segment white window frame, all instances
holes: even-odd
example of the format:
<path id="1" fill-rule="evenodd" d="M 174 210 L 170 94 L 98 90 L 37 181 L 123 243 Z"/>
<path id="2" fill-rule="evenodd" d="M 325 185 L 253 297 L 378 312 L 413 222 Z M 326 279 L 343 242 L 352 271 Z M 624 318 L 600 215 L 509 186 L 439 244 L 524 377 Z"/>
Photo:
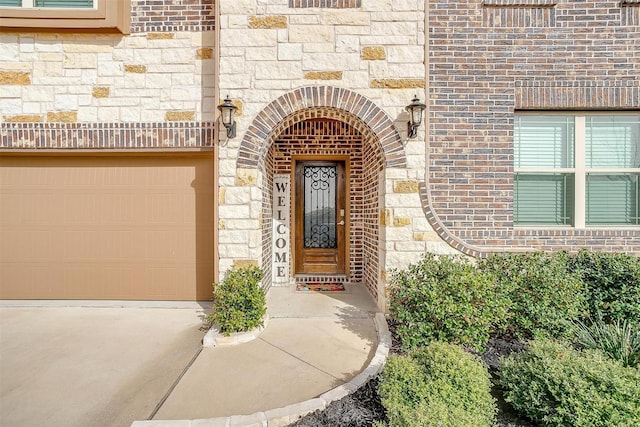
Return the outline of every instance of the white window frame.
<path id="1" fill-rule="evenodd" d="M 35 8 L 37 9 L 42 7 L 37 7 L 34 5 L 36 0 L 22 0 L 22 5 L 16 7 L 33 9 Z M 92 1 L 93 5 L 92 8 L 64 8 L 65 10 L 68 9 L 78 9 L 82 10 L 91 9 L 96 9 L 97 7 L 98 0 L 94 0 Z M 44 9 L 56 9 L 54 8 L 41 8 Z"/>
<path id="2" fill-rule="evenodd" d="M 525 173 L 534 174 L 553 173 L 557 174 L 564 173 L 574 175 L 574 225 L 547 225 L 513 224 L 517 228 L 560 228 L 583 229 L 606 228 L 640 229 L 638 225 L 603 224 L 591 225 L 586 225 L 586 205 L 587 177 L 589 173 L 618 174 L 640 174 L 640 168 L 586 168 L 586 116 L 639 116 L 640 112 L 617 111 L 603 112 L 593 111 L 595 112 L 583 111 L 578 112 L 570 111 L 546 112 L 521 112 L 516 112 L 516 116 L 534 116 L 538 117 L 551 116 L 572 116 L 574 120 L 574 168 L 554 168 L 514 167 L 514 173 Z"/>

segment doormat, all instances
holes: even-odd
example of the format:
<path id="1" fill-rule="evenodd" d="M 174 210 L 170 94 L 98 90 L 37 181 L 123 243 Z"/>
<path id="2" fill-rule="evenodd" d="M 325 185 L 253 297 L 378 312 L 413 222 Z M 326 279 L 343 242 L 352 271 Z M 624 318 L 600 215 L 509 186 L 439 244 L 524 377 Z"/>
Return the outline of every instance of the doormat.
<path id="1" fill-rule="evenodd" d="M 298 291 L 303 291 L 324 292 L 341 291 L 345 291 L 344 285 L 340 283 L 300 283 L 302 284 L 297 284 L 296 289 Z"/>

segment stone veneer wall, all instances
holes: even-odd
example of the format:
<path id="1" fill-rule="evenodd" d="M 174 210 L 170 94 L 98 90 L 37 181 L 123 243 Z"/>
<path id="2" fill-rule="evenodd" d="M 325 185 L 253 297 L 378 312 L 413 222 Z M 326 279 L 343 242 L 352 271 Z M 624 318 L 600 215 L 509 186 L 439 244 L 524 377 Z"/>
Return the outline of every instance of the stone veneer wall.
<path id="1" fill-rule="evenodd" d="M 386 269 L 403 266 L 419 257 L 425 250 L 450 251 L 428 223 L 421 205 L 418 182 L 424 178 L 425 152 L 423 127 L 417 139 L 406 140 L 406 107 L 416 93 L 424 100 L 425 75 L 424 56 L 424 1 L 413 0 L 309 1 L 274 0 L 267 2 L 222 0 L 220 24 L 220 91 L 235 100 L 243 112 L 237 119 L 238 137 L 222 143 L 220 151 L 220 185 L 228 192 L 243 194 L 248 203 L 225 203 L 220 205 L 220 219 L 245 218 L 243 230 L 221 230 L 220 239 L 228 242 L 220 252 L 220 271 L 224 271 L 241 257 L 260 263 L 269 262 L 268 227 L 261 215 L 270 211 L 263 204 L 263 194 L 269 194 L 268 176 L 272 171 L 270 146 L 285 128 L 279 126 L 302 110 L 315 112 L 318 118 L 331 118 L 354 125 L 367 141 L 376 141 L 376 151 L 362 150 L 375 171 L 363 179 L 363 192 L 379 188 L 380 209 L 366 211 L 366 215 L 376 231 L 363 236 L 365 251 L 358 255 L 364 267 L 363 276 L 371 277 L 372 282 L 384 281 Z"/>
<path id="2" fill-rule="evenodd" d="M 166 0 L 132 0 L 132 35 L 34 32 L 7 32 L 0 34 L 0 103 L 1 149 L 211 149 L 215 124 L 214 92 L 215 82 L 213 55 L 214 35 L 214 0 L 185 0 L 178 3 Z"/>
<path id="3" fill-rule="evenodd" d="M 513 227 L 513 138 L 514 110 L 640 110 L 640 26 L 640 1 L 498 0 L 437 0 L 431 2 L 429 25 L 430 29 L 429 118 L 430 123 L 428 184 L 422 188 L 424 209 L 438 233 L 453 246 L 471 255 L 483 255 L 494 250 L 575 249 L 579 247 L 640 253 L 640 230 L 636 228 L 589 228 L 585 230 Z"/>

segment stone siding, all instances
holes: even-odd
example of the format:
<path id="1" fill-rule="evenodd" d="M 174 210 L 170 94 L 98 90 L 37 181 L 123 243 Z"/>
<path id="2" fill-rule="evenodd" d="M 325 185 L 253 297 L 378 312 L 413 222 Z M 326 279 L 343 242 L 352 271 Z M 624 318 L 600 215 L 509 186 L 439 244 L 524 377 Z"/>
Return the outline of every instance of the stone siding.
<path id="1" fill-rule="evenodd" d="M 2 149 L 48 149 L 211 148 L 216 114 L 214 89 L 216 81 L 213 51 L 215 41 L 213 0 L 187 0 L 179 2 L 164 0 L 132 0 L 132 34 L 127 36 L 112 34 L 90 34 L 70 32 L 6 32 L 0 35 L 0 123 L 2 130 Z"/>
<path id="2" fill-rule="evenodd" d="M 220 272 L 234 264 L 234 254 L 245 254 L 248 259 L 260 260 L 268 270 L 270 259 L 270 177 L 280 166 L 271 153 L 271 147 L 291 125 L 310 118 L 339 120 L 357 129 L 363 138 L 362 150 L 352 153 L 354 164 L 362 163 L 367 171 L 356 187 L 361 195 L 376 194 L 378 200 L 366 202 L 358 212 L 366 221 L 356 227 L 361 241 L 354 244 L 358 250 L 350 261 L 355 279 L 364 281 L 379 301 L 384 301 L 384 288 L 378 285 L 386 280 L 386 269 L 400 267 L 418 258 L 430 246 L 439 252 L 451 251 L 426 221 L 418 192 L 400 195 L 386 194 L 397 180 L 424 178 L 425 152 L 423 126 L 416 139 L 406 139 L 408 114 L 404 110 L 415 94 L 424 99 L 425 76 L 424 55 L 424 1 L 300 1 L 278 0 L 264 2 L 248 0 L 241 2 L 220 2 L 220 92 L 243 102 L 243 113 L 237 117 L 238 137 L 221 143 L 220 156 L 220 186 L 228 189 L 238 187 L 238 173 L 255 169 L 257 185 L 243 189 L 251 205 L 261 202 L 263 209 L 237 205 L 220 205 L 221 219 L 250 215 L 245 228 L 227 233 L 228 244 L 220 253 Z M 404 220 L 382 226 L 379 217 L 387 210 L 395 217 L 405 219 L 415 214 L 408 223 Z"/>

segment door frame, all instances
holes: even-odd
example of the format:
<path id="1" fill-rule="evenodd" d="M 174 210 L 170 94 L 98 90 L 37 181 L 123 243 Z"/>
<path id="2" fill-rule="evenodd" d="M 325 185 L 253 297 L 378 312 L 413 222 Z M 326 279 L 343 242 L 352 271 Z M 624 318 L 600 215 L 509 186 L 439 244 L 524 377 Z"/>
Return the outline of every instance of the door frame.
<path id="1" fill-rule="evenodd" d="M 344 178 L 345 194 L 344 204 L 345 210 L 344 241 L 344 274 L 348 279 L 350 272 L 350 198 L 351 192 L 350 155 L 293 155 L 291 158 L 291 183 L 291 231 L 290 242 L 291 246 L 292 272 L 294 277 L 300 274 L 310 274 L 296 271 L 296 249 L 296 237 L 298 232 L 296 208 L 297 204 L 297 191 L 296 172 L 298 163 L 303 162 L 315 161 L 322 162 L 343 162 L 344 166 L 345 180 Z M 321 274 L 311 274 L 314 275 L 323 275 Z"/>

